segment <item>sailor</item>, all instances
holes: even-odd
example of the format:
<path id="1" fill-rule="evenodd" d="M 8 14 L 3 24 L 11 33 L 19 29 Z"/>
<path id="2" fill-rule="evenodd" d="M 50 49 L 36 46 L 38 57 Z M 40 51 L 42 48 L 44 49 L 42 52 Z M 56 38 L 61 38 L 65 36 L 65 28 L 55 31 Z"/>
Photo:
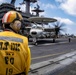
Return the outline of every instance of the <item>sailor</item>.
<path id="1" fill-rule="evenodd" d="M 4 15 L 2 19 L 2 22 L 4 30 L 3 32 L 0 32 L 0 75 L 28 75 L 28 73 L 30 66 L 31 59 L 30 48 L 28 46 L 28 41 L 27 37 L 23 36 L 19 34 L 18 33 L 21 27 L 21 23 L 23 19 L 20 13 L 16 11 L 9 11 L 5 14 Z"/>

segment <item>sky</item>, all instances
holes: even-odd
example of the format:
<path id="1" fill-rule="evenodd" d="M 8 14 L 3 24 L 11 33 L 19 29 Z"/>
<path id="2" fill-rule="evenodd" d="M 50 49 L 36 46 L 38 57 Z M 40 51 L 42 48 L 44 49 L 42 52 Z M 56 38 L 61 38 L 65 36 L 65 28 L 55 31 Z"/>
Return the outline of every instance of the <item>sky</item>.
<path id="1" fill-rule="evenodd" d="M 34 3 L 30 3 L 30 12 L 33 13 L 31 10 L 35 8 L 33 7 L 36 7 L 37 4 L 40 5 L 40 9 L 45 11 L 41 13 L 40 12 L 40 16 L 49 17 L 49 18 L 53 18 L 58 19 L 56 20 L 60 22 L 60 24 L 64 23 L 64 25 L 65 31 L 62 33 L 71 34 L 69 35 L 73 34 L 76 35 L 76 0 L 37 0 L 39 1 L 33 4 Z M 20 6 L 21 7 L 21 11 L 25 12 L 26 11 L 25 7 L 27 6 L 23 5 L 20 5 L 18 4 L 24 1 L 22 0 L 16 0 L 15 7 L 19 7 Z M 0 4 L 7 2 L 9 3 L 12 1 L 10 0 L 0 0 Z M 52 26 L 54 25 L 50 23 L 49 25 Z"/>

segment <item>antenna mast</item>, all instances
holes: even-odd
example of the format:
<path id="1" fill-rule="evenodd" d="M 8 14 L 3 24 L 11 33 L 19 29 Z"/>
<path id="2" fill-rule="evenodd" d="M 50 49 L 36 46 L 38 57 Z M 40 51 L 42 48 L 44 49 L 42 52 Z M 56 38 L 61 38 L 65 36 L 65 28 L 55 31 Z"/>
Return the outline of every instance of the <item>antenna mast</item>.
<path id="1" fill-rule="evenodd" d="M 31 2 L 34 3 L 38 1 L 36 0 L 23 0 L 23 2 L 19 4 L 22 4 L 20 5 L 26 4 L 26 13 L 28 13 L 29 15 L 30 11 L 30 4 Z"/>
<path id="2" fill-rule="evenodd" d="M 15 1 L 17 0 L 11 0 L 11 4 L 14 5 L 15 5 Z"/>

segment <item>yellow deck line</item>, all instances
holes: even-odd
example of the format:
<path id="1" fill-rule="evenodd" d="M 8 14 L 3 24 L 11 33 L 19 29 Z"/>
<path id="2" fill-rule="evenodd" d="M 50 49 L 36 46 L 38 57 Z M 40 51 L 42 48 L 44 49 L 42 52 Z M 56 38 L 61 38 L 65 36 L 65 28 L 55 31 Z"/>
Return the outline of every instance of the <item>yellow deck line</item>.
<path id="1" fill-rule="evenodd" d="M 67 52 L 60 52 L 62 53 L 51 54 L 43 56 L 32 58 L 32 60 L 43 58 L 53 56 L 65 53 Z"/>

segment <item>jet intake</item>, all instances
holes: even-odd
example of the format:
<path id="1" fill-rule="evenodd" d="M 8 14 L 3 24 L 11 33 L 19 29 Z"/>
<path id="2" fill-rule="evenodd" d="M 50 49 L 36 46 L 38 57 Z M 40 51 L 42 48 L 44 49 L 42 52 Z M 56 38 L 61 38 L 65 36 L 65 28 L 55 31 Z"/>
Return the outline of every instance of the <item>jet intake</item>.
<path id="1" fill-rule="evenodd" d="M 36 32 L 31 32 L 32 35 L 36 35 L 38 33 Z"/>

